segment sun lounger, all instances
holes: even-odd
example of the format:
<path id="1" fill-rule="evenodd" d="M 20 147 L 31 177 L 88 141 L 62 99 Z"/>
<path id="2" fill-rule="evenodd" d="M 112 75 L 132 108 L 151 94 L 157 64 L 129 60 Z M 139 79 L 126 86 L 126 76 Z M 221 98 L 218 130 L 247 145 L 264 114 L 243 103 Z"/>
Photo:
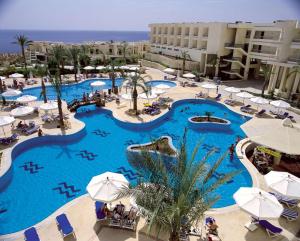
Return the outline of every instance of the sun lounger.
<path id="1" fill-rule="evenodd" d="M 215 98 L 216 101 L 219 101 L 220 100 L 222 95 L 220 94 L 218 94 Z"/>
<path id="2" fill-rule="evenodd" d="M 137 221 L 136 223 L 137 216 L 137 212 L 138 210 L 136 208 L 132 207 L 129 212 L 128 214 L 124 219 L 122 225 L 123 228 L 128 229 L 135 231 L 136 229 Z"/>
<path id="3" fill-rule="evenodd" d="M 205 98 L 206 97 L 205 94 L 204 94 L 201 92 L 197 94 L 195 94 L 195 98 Z"/>
<path id="4" fill-rule="evenodd" d="M 223 102 L 228 105 L 233 106 L 235 105 L 235 101 L 230 99 L 227 99 Z"/>
<path id="5" fill-rule="evenodd" d="M 261 110 L 255 114 L 257 115 L 255 116 L 262 116 L 266 111 L 267 110 L 263 109 Z"/>
<path id="6" fill-rule="evenodd" d="M 292 199 L 291 199 L 282 195 L 278 194 L 277 193 L 269 192 L 270 194 L 274 195 L 279 202 L 286 205 L 290 208 L 296 207 L 298 205 L 299 201 L 300 200 Z"/>
<path id="7" fill-rule="evenodd" d="M 14 133 L 13 135 L 9 137 L 3 138 L 0 139 L 0 143 L 4 145 L 8 145 L 17 140 L 18 140 L 19 136 L 18 134 Z"/>
<path id="8" fill-rule="evenodd" d="M 74 230 L 69 221 L 66 215 L 64 214 L 62 214 L 56 217 L 56 219 L 57 225 L 63 237 L 64 238 L 70 235 L 73 235 L 75 238 L 75 235 Z"/>
<path id="9" fill-rule="evenodd" d="M 263 228 L 264 228 L 270 237 L 275 237 L 281 234 L 282 230 L 281 228 L 275 226 L 266 220 L 257 220 L 257 223 Z"/>
<path id="10" fill-rule="evenodd" d="M 241 111 L 245 113 L 251 114 L 252 112 L 253 111 L 249 108 L 242 108 L 241 106 L 240 111 Z"/>
<path id="11" fill-rule="evenodd" d="M 30 228 L 26 230 L 25 230 L 24 234 L 25 238 L 25 241 L 40 241 L 39 237 L 35 228 L 33 227 Z"/>
<path id="12" fill-rule="evenodd" d="M 281 216 L 285 218 L 289 221 L 295 221 L 298 217 L 299 215 L 297 211 L 292 209 L 284 208 L 283 212 L 282 212 Z"/>
<path id="13" fill-rule="evenodd" d="M 102 221 L 107 219 L 106 215 L 103 211 L 103 209 L 104 203 L 99 201 L 96 201 L 95 204 L 95 210 L 97 221 Z"/>
<path id="14" fill-rule="evenodd" d="M 110 218 L 109 226 L 120 227 L 122 226 L 122 221 L 124 216 L 125 206 L 122 204 L 118 204 L 114 209 L 113 214 L 111 220 Z"/>
<path id="15" fill-rule="evenodd" d="M 289 117 L 289 113 L 287 112 L 283 113 L 285 114 L 276 114 L 275 118 L 282 119 L 288 118 Z"/>
<path id="16" fill-rule="evenodd" d="M 32 133 L 37 132 L 40 127 L 39 125 L 36 125 L 32 126 L 24 130 L 24 133 L 27 135 L 34 134 Z"/>

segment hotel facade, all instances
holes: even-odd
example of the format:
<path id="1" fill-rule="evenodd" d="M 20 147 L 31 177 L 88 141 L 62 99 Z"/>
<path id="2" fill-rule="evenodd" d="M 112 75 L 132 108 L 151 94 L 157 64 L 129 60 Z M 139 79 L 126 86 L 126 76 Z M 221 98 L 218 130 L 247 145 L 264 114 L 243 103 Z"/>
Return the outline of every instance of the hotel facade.
<path id="1" fill-rule="evenodd" d="M 28 63 L 32 64 L 39 63 L 43 63 L 46 61 L 47 55 L 53 46 L 59 45 L 63 45 L 64 47 L 69 48 L 73 46 L 78 46 L 76 47 L 84 46 L 88 47 L 88 54 L 91 60 L 99 59 L 103 59 L 103 58 L 107 60 L 113 58 L 119 58 L 123 57 L 123 53 L 122 42 L 102 42 L 98 41 L 94 42 L 85 42 L 81 44 L 70 44 L 62 42 L 37 41 L 36 41 L 35 41 L 30 44 L 26 50 L 26 58 Z M 138 56 L 142 56 L 149 51 L 149 41 L 140 41 L 138 42 L 126 42 L 128 45 L 126 51 L 126 57 Z"/>
<path id="2" fill-rule="evenodd" d="M 220 76 L 223 80 L 232 79 L 239 79 L 243 80 L 259 78 L 259 73 L 262 66 L 263 65 L 271 69 L 269 77 L 268 92 L 272 92 L 281 97 L 288 98 L 293 94 L 300 93 L 300 73 L 294 70 L 300 66 L 300 25 L 299 21 L 285 21 L 279 20 L 272 23 L 262 24 L 247 22 L 223 23 L 224 22 L 192 23 L 172 23 L 150 24 L 150 53 L 146 55 L 147 59 L 166 65 L 170 67 L 180 69 L 182 64 L 182 52 L 186 52 L 189 56 L 187 70 L 197 70 L 205 75 Z"/>

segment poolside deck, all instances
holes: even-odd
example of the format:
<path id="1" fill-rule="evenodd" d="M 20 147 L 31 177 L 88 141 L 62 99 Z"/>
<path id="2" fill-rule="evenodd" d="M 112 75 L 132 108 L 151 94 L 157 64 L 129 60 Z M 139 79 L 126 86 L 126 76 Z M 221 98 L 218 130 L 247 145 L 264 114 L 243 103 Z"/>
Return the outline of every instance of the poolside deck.
<path id="1" fill-rule="evenodd" d="M 132 240 L 149 241 L 153 239 L 145 235 L 145 221 L 141 219 L 137 228 L 137 232 L 133 232 L 99 226 L 96 222 L 93 200 L 86 196 L 82 196 L 63 207 L 44 221 L 38 226 L 38 230 L 41 240 L 64 240 L 63 239 L 56 227 L 55 216 L 63 212 L 66 213 L 75 230 L 77 240 L 88 241 L 111 241 Z M 216 219 L 219 226 L 219 230 L 220 236 L 223 241 L 261 241 L 270 239 L 267 235 L 265 231 L 259 228 L 253 232 L 248 231 L 244 226 L 250 219 L 249 215 L 241 211 L 237 206 L 216 210 L 209 211 L 206 215 L 213 215 Z M 108 103 L 105 108 L 112 110 L 115 117 L 123 121 L 136 122 L 147 122 L 162 115 L 168 111 L 166 108 L 159 116 L 142 115 L 135 117 L 129 116 L 125 114 L 125 110 L 129 108 L 130 102 L 125 100 L 121 100 L 120 109 L 115 102 Z M 284 229 L 282 236 L 272 239 L 277 241 L 282 240 L 289 240 L 293 241 L 300 240 L 295 237 L 300 227 L 300 217 L 297 221 L 289 222 L 282 218 L 272 221 L 273 224 L 280 226 Z M 178 100 L 188 98 L 194 98 L 195 94 L 201 92 L 201 87 L 182 87 L 178 86 L 169 90 L 162 96 L 168 96 L 174 100 Z M 43 125 L 42 128 L 45 134 L 68 134 L 76 132 L 85 125 L 71 116 L 71 128 L 63 132 L 57 128 L 55 124 Z M 0 236 L 0 241 L 9 240 L 24 240 L 22 233 L 17 233 L 13 235 Z M 163 74 L 160 70 L 148 69 L 146 73 L 151 75 L 153 79 L 162 79 Z M 256 173 L 258 181 L 258 186 L 267 190 L 263 178 L 260 174 Z M 205 240 L 202 238 L 191 236 L 190 241 Z M 138 100 L 139 109 L 143 107 L 143 102 L 147 102 L 147 100 L 142 101 Z M 39 124 L 41 121 L 39 116 L 31 116 Z M 229 108 L 239 113 L 239 106 Z M 21 140 L 38 135 L 34 134 L 28 137 L 21 135 Z M 227 86 L 221 86 L 219 92 L 225 95 L 223 90 Z M 293 113 L 297 122 L 300 120 L 300 116 Z M 7 150 L 7 147 L 1 146 L 1 150 Z M 66 105 L 64 105 L 64 112 L 67 113 Z M 162 240 L 167 240 L 167 237 L 161 237 Z M 296 208 L 300 213 L 300 205 Z M 2 115 L 8 114 L 1 110 Z M 267 114 L 266 118 L 273 118 Z M 128 203 L 128 200 L 124 200 L 123 203 Z M 65 240 L 71 240 L 71 238 L 66 238 Z M 217 94 L 213 93 L 212 97 Z M 0 173 L 2 168 L 0 165 Z"/>

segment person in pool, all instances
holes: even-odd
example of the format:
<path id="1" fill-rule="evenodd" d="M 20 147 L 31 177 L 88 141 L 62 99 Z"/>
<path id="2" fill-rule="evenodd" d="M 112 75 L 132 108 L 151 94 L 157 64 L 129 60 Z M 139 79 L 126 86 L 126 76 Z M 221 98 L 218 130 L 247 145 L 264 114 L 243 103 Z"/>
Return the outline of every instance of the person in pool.
<path id="1" fill-rule="evenodd" d="M 232 144 L 231 145 L 229 149 L 230 155 L 230 160 L 233 160 L 233 158 L 235 146 L 236 145 Z"/>

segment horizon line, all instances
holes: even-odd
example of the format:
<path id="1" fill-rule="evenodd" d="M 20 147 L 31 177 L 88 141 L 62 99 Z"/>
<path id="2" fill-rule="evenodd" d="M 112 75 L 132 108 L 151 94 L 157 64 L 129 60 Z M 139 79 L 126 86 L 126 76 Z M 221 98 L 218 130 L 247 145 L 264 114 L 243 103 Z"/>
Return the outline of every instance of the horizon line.
<path id="1" fill-rule="evenodd" d="M 151 32 L 148 30 L 94 30 L 78 29 L 0 29 L 0 31 L 87 31 L 85 32 L 92 31 L 98 31 L 115 32 Z"/>

